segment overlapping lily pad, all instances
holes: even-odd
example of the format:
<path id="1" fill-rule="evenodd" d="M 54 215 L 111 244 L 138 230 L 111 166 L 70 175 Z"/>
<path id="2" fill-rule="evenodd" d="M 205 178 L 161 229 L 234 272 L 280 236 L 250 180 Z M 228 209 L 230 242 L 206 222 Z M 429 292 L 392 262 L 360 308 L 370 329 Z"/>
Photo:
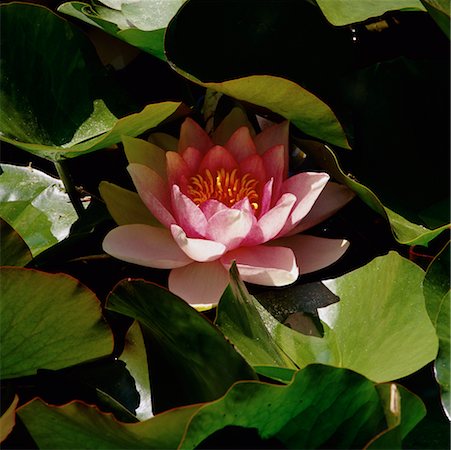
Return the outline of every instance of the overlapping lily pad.
<path id="1" fill-rule="evenodd" d="M 135 136 L 156 126 L 176 111 L 181 103 L 167 102 L 147 106 L 140 112 L 125 116 L 123 111 L 128 107 L 120 100 L 116 89 L 98 58 L 94 48 L 86 36 L 74 26 L 44 7 L 18 3 L 1 5 L 2 42 L 1 57 L 2 65 L 0 91 L 2 106 L 0 117 L 0 139 L 42 157 L 54 160 L 76 156 L 110 146 L 120 141 L 121 135 L 126 134 Z"/>
<path id="2" fill-rule="evenodd" d="M 139 1 L 103 1 L 104 6 L 92 2 L 88 3 L 74 1 L 65 3 L 59 6 L 58 11 L 77 18 L 89 24 L 100 28 L 106 32 L 165 61 L 164 48 L 164 31 L 170 21 L 185 0 L 167 0 L 163 1 L 157 0 L 141 0 Z"/>
<path id="3" fill-rule="evenodd" d="M 237 383 L 220 399 L 214 402 L 175 409 L 138 424 L 131 425 L 119 423 L 87 406 L 75 403 L 57 408 L 49 407 L 36 400 L 21 409 L 19 414 L 39 446 L 45 448 L 146 448 L 177 448 L 194 449 L 215 432 L 227 426 L 237 426 L 256 429 L 263 439 L 275 437 L 289 448 L 362 448 L 371 436 L 375 436 L 387 429 L 384 409 L 389 409 L 386 396 L 381 396 L 378 388 L 371 382 L 351 371 L 318 365 L 314 365 L 301 370 L 288 386 L 277 386 L 254 381 Z M 401 389 L 397 394 L 402 402 L 401 413 L 397 423 L 389 422 L 390 429 L 401 426 L 401 437 L 405 436 L 423 416 L 424 410 L 421 402 L 406 390 Z"/>
<path id="4" fill-rule="evenodd" d="M 77 218 L 77 214 L 72 206 L 60 180 L 54 178 L 36 169 L 29 167 L 24 167 L 2 164 L 0 178 L 0 217 L 16 230 L 28 246 L 34 256 L 65 238 L 69 233 L 70 228 Z"/>
<path id="5" fill-rule="evenodd" d="M 101 316 L 100 304 L 92 292 L 71 277 L 61 274 L 50 274 L 29 269 L 17 268 L 2 268 L 2 281 L 0 286 L 1 318 L 0 328 L 2 347 L 0 372 L 2 379 L 12 378 L 35 374 L 38 369 L 59 369 L 111 354 L 113 344 L 111 331 Z"/>

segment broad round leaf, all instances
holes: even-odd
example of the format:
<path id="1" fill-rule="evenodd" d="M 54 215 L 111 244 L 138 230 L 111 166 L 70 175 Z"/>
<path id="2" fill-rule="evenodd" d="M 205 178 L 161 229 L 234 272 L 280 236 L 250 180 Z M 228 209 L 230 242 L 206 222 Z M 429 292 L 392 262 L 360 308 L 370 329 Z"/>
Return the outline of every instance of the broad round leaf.
<path id="1" fill-rule="evenodd" d="M 24 167 L 2 164 L 0 178 L 0 216 L 16 230 L 28 246 L 34 256 L 67 237 L 71 226 L 77 218 L 77 214 L 71 204 L 61 181 L 30 167 Z"/>
<path id="2" fill-rule="evenodd" d="M 278 345 L 301 367 L 314 363 L 322 363 L 354 370 L 377 382 L 384 382 L 400 378 L 415 372 L 435 358 L 438 347 L 437 336 L 425 309 L 422 287 L 424 273 L 418 266 L 391 251 L 388 255 L 377 258 L 365 266 L 338 278 L 323 282 L 333 293 L 339 297 L 340 301 L 318 311 L 324 330 L 324 338 L 303 335 L 277 322 L 265 311 L 259 310 Z"/>
<path id="3" fill-rule="evenodd" d="M 2 346 L 0 373 L 2 379 L 35 374 L 38 369 L 59 369 L 111 354 L 113 346 L 112 333 L 102 318 L 100 304 L 92 292 L 71 277 L 61 274 L 50 274 L 29 269 L 15 268 L 2 268 L 2 281 L 0 285 L 0 335 Z"/>

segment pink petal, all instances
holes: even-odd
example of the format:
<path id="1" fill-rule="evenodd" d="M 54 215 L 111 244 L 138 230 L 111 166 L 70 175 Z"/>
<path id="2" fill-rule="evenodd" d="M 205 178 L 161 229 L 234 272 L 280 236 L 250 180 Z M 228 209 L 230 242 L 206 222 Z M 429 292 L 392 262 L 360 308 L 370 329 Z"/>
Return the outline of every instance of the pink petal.
<path id="1" fill-rule="evenodd" d="M 282 196 L 277 203 L 277 204 L 258 220 L 258 223 L 254 226 L 243 244 L 249 246 L 258 245 L 268 241 L 276 236 L 284 226 L 296 201 L 296 197 L 292 194 L 287 193 Z"/>
<path id="2" fill-rule="evenodd" d="M 204 237 L 207 229 L 207 220 L 202 210 L 190 199 L 181 192 L 179 186 L 175 185 L 172 188 L 172 203 L 173 209 L 177 222 L 189 237 Z"/>
<path id="3" fill-rule="evenodd" d="M 273 191 L 273 183 L 274 179 L 272 177 L 265 185 L 262 190 L 262 195 L 260 203 L 260 209 L 259 213 L 261 217 L 263 215 L 269 210 L 271 203 Z"/>
<path id="4" fill-rule="evenodd" d="M 127 168 L 132 178 L 134 184 L 140 197 L 146 206 L 152 213 L 159 222 L 168 228 L 175 220 L 171 211 L 167 209 L 166 205 L 170 205 L 170 199 L 167 185 L 159 175 L 151 169 L 146 166 L 139 164 L 130 164 Z"/>
<path id="5" fill-rule="evenodd" d="M 249 212 L 236 209 L 228 209 L 220 211 L 211 217 L 208 222 L 206 237 L 217 242 L 220 242 L 230 249 L 236 248 L 240 244 L 250 231 L 253 224 L 253 214 Z"/>
<path id="6" fill-rule="evenodd" d="M 216 260 L 225 253 L 226 247 L 221 243 L 205 239 L 189 238 L 180 226 L 174 224 L 171 227 L 171 232 L 174 239 L 180 248 L 192 259 L 199 262 L 208 262 Z"/>
<path id="7" fill-rule="evenodd" d="M 227 148 L 237 161 L 239 162 L 249 156 L 256 154 L 256 148 L 252 138 L 248 127 L 244 126 L 236 130 L 227 142 L 224 147 Z"/>
<path id="8" fill-rule="evenodd" d="M 249 199 L 246 197 L 236 203 L 232 206 L 232 209 L 238 209 L 236 210 L 244 211 L 250 214 L 254 217 L 255 217 L 254 212 L 254 210 L 251 205 Z"/>
<path id="9" fill-rule="evenodd" d="M 274 178 L 273 191 L 274 195 L 273 198 L 279 198 L 280 194 L 281 187 L 283 182 L 287 176 L 288 170 L 286 165 L 285 167 L 285 154 L 286 152 L 283 146 L 277 145 L 268 150 L 262 157 L 262 158 L 268 178 Z"/>
<path id="10" fill-rule="evenodd" d="M 181 184 L 185 185 L 192 173 L 192 171 L 181 155 L 175 152 L 166 152 L 167 173 L 168 181 L 169 186 L 176 184 L 180 186 Z"/>
<path id="11" fill-rule="evenodd" d="M 326 267 L 337 261 L 346 251 L 349 246 L 349 242 L 341 239 L 329 239 L 305 235 L 294 235 L 296 236 L 286 237 L 275 240 L 270 243 L 271 245 L 288 247 L 292 249 L 295 255 L 300 271 L 301 275 L 316 271 Z"/>
<path id="12" fill-rule="evenodd" d="M 252 136 L 256 135 L 255 134 L 254 130 L 245 113 L 241 108 L 235 106 L 231 111 L 224 119 L 219 125 L 213 133 L 213 143 L 224 146 L 229 139 L 232 135 L 234 131 L 243 126 L 245 126 L 249 129 Z"/>
<path id="13" fill-rule="evenodd" d="M 201 163 L 199 169 L 199 173 L 203 173 L 207 169 L 209 169 L 213 176 L 216 176 L 216 172 L 221 169 L 225 169 L 225 170 L 230 172 L 239 166 L 233 156 L 223 147 L 219 146 L 213 146 L 207 153 Z"/>
<path id="14" fill-rule="evenodd" d="M 329 179 L 329 175 L 325 173 L 308 172 L 304 172 L 289 178 L 282 184 L 282 192 L 288 192 L 292 193 L 297 197 L 297 201 L 285 226 L 279 234 L 279 236 L 283 236 L 294 228 L 309 212 Z"/>
<path id="15" fill-rule="evenodd" d="M 233 261 L 236 261 L 240 275 L 244 281 L 267 286 L 283 286 L 291 284 L 297 280 L 299 273 L 295 257 L 291 249 L 282 247 L 271 247 L 261 245 L 253 247 L 243 247 L 229 252 L 220 259 L 227 269 L 230 267 Z"/>
<path id="16" fill-rule="evenodd" d="M 207 221 L 215 214 L 220 211 L 228 209 L 228 207 L 221 202 L 217 200 L 213 199 L 210 199 L 198 205 L 204 214 L 207 220 Z"/>
<path id="17" fill-rule="evenodd" d="M 186 148 L 190 147 L 194 147 L 203 153 L 207 152 L 213 145 L 212 141 L 206 132 L 194 121 L 190 118 L 186 118 L 181 127 L 178 148 L 179 153 L 183 152 Z"/>
<path id="18" fill-rule="evenodd" d="M 102 245 L 105 252 L 118 259 L 143 266 L 164 269 L 176 268 L 185 266 L 193 261 L 179 248 L 175 242 L 169 230 L 142 224 L 131 224 L 117 227 L 108 233 L 105 238 Z"/>
<path id="19" fill-rule="evenodd" d="M 186 163 L 190 169 L 192 173 L 197 173 L 198 169 L 203 157 L 203 154 L 197 149 L 193 147 L 187 147 L 181 154 L 183 159 Z"/>
<path id="20" fill-rule="evenodd" d="M 206 263 L 194 263 L 179 269 L 172 270 L 169 276 L 168 286 L 170 291 L 184 300 L 194 307 L 199 307 L 203 308 L 215 306 L 219 301 L 229 282 L 229 274 L 222 264 L 217 261 Z"/>
<path id="21" fill-rule="evenodd" d="M 288 120 L 283 122 L 266 128 L 260 133 L 256 136 L 254 140 L 257 148 L 257 152 L 262 155 L 268 150 L 273 147 L 277 145 L 284 145 L 284 177 L 288 176 L 288 167 L 289 145 L 288 136 L 289 138 L 289 124 Z"/>
<path id="22" fill-rule="evenodd" d="M 263 161 L 261 156 L 257 154 L 253 154 L 241 161 L 240 166 L 240 171 L 242 175 L 247 173 L 251 175 L 255 179 L 259 182 L 259 187 L 258 185 L 259 190 L 261 189 L 268 179 L 267 173 L 265 169 Z"/>
<path id="23" fill-rule="evenodd" d="M 355 197 L 355 193 L 346 186 L 333 182 L 328 182 L 316 201 L 310 211 L 298 225 L 293 230 L 289 232 L 290 235 L 299 233 L 316 225 L 327 219 L 333 215 Z"/>

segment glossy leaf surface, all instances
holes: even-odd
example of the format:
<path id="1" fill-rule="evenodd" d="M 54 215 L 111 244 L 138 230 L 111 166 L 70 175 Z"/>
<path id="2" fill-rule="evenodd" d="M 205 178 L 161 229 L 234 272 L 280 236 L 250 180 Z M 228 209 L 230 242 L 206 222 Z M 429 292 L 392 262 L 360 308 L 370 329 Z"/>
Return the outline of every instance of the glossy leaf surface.
<path id="1" fill-rule="evenodd" d="M 389 381 L 411 374 L 434 359 L 437 351 L 437 337 L 425 309 L 422 288 L 424 273 L 419 267 L 391 251 L 387 256 L 379 257 L 363 267 L 333 280 L 323 282 L 334 294 L 340 297 L 339 302 L 318 310 L 319 316 L 324 328 L 324 338 L 308 336 L 296 332 L 276 321 L 267 312 L 261 311 L 264 320 L 268 325 L 272 335 L 281 348 L 301 367 L 313 363 L 320 363 L 352 369 L 377 382 Z"/>
<path id="2" fill-rule="evenodd" d="M 2 347 L 1 379 L 11 378 L 35 374 L 38 369 L 59 369 L 107 355 L 112 351 L 113 343 L 111 331 L 101 316 L 100 304 L 94 294 L 71 277 L 60 274 L 50 274 L 29 269 L 15 268 L 3 268 L 0 290 L 1 311 L 0 318 L 0 328 Z"/>
<path id="3" fill-rule="evenodd" d="M 28 246 L 34 256 L 67 237 L 71 226 L 77 218 L 76 212 L 72 206 L 60 180 L 54 178 L 36 169 L 29 167 L 24 167 L 2 164 L 0 178 L 0 216 L 17 231 Z"/>
<path id="4" fill-rule="evenodd" d="M 155 370 L 165 368 L 165 383 L 177 385 L 177 392 L 168 395 L 162 402 L 175 401 L 174 406 L 212 400 L 221 396 L 237 380 L 257 378 L 255 373 L 216 328 L 185 302 L 165 289 L 154 284 L 138 280 L 119 282 L 107 301 L 107 309 L 132 317 L 139 322 L 142 328 L 150 359 L 149 364 L 154 384 L 158 376 Z M 157 356 L 161 358 L 157 367 L 151 360 Z"/>

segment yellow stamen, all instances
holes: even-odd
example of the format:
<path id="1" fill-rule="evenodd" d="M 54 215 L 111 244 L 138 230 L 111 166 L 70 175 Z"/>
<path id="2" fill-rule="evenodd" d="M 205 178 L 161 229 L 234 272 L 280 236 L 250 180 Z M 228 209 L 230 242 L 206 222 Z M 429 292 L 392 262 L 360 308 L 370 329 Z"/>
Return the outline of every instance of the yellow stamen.
<path id="1" fill-rule="evenodd" d="M 216 171 L 215 177 L 209 169 L 205 169 L 204 174 L 198 174 L 190 178 L 187 191 L 194 203 L 198 205 L 210 199 L 214 199 L 219 201 L 230 207 L 241 200 L 247 197 L 253 209 L 257 210 L 259 207 L 258 181 L 248 173 L 239 177 L 237 168 L 230 172 L 222 168 Z"/>

